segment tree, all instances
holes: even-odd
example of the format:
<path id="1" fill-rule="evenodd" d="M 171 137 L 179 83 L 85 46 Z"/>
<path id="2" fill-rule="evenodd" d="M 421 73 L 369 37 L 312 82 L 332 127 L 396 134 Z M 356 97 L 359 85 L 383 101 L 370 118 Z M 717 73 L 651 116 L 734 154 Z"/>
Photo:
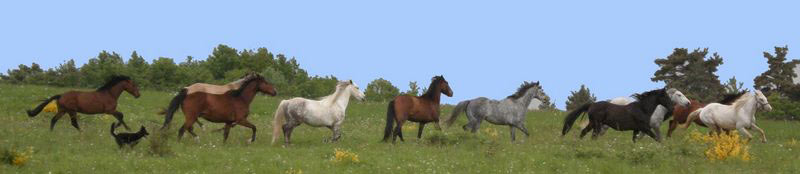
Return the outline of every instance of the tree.
<path id="1" fill-rule="evenodd" d="M 416 81 L 413 81 L 409 82 L 409 90 L 405 92 L 401 93 L 401 95 L 407 95 L 414 96 L 418 96 L 419 94 L 420 89 Z"/>
<path id="2" fill-rule="evenodd" d="M 728 80 L 729 81 L 725 83 L 725 93 L 728 94 L 734 94 L 739 93 L 745 91 L 745 89 L 743 89 L 743 84 L 742 82 L 738 82 L 734 75 L 733 77 Z"/>
<path id="3" fill-rule="evenodd" d="M 788 62 L 786 56 L 788 53 L 788 46 L 783 47 L 775 47 L 775 55 L 765 52 L 763 54 L 769 65 L 769 69 L 754 79 L 754 87 L 757 89 L 766 89 L 775 90 L 785 95 L 790 94 L 796 84 L 793 83 L 793 78 L 798 76 L 794 71 L 795 66 L 800 63 L 800 60 L 795 59 Z"/>
<path id="4" fill-rule="evenodd" d="M 54 71 L 57 75 L 55 82 L 56 85 L 59 86 L 76 87 L 81 85 L 82 75 L 79 69 L 77 68 L 73 59 L 71 59 L 64 63 L 59 65 Z"/>
<path id="5" fill-rule="evenodd" d="M 106 51 L 102 51 L 97 57 L 89 59 L 88 63 L 85 64 L 80 68 L 81 72 L 84 76 L 84 80 L 82 86 L 87 87 L 97 87 L 103 84 L 110 77 L 114 75 L 124 75 L 124 63 L 120 55 L 114 52 L 110 53 Z"/>
<path id="6" fill-rule="evenodd" d="M 149 65 L 147 61 L 134 50 L 130 58 L 125 65 L 126 71 L 126 75 L 131 76 L 132 80 L 136 82 L 138 86 L 150 87 L 149 81 L 147 79 L 146 75 L 148 71 Z"/>
<path id="7" fill-rule="evenodd" d="M 157 89 L 166 90 L 174 90 L 178 85 L 181 79 L 178 75 L 178 67 L 171 58 L 159 57 L 158 59 L 154 60 L 147 74 L 147 77 L 152 85 Z"/>
<path id="8" fill-rule="evenodd" d="M 214 77 L 214 79 L 223 79 L 226 72 L 236 69 L 243 64 L 239 61 L 239 55 L 236 49 L 230 47 L 226 45 L 220 44 L 214 49 L 212 53 L 206 60 L 206 68 L 210 70 Z"/>
<path id="9" fill-rule="evenodd" d="M 539 110 L 551 110 L 556 109 L 555 104 L 551 102 L 551 98 L 546 94 L 544 94 L 543 99 L 539 101 L 541 102 L 539 106 L 538 107 Z"/>
<path id="10" fill-rule="evenodd" d="M 368 101 L 385 102 L 391 100 L 396 96 L 399 95 L 399 89 L 391 84 L 389 81 L 382 78 L 379 78 L 374 80 L 367 85 L 367 88 L 365 93 L 367 102 Z"/>
<path id="11" fill-rule="evenodd" d="M 591 93 L 589 89 L 584 86 L 586 85 L 581 85 L 581 88 L 577 91 L 571 91 L 571 95 L 569 96 L 568 97 L 567 101 L 565 102 L 567 111 L 572 111 L 570 110 L 576 109 L 582 105 L 596 101 L 596 97 Z"/>
<path id="12" fill-rule="evenodd" d="M 667 88 L 675 88 L 681 91 L 689 97 L 704 102 L 716 101 L 720 96 L 724 89 L 716 74 L 717 67 L 723 63 L 723 58 L 716 53 L 713 53 L 712 57 L 706 58 L 709 48 L 697 49 L 689 53 L 687 48 L 676 48 L 672 54 L 665 58 L 659 58 L 654 61 L 661 68 L 654 73 L 654 76 L 650 79 L 655 82 L 662 81 L 665 83 Z"/>

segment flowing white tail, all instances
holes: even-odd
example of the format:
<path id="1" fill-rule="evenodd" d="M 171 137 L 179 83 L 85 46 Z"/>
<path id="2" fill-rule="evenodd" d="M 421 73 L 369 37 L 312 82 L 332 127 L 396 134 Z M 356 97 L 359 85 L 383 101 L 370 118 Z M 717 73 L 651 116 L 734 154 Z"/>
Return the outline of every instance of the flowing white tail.
<path id="1" fill-rule="evenodd" d="M 273 129 L 272 142 L 270 143 L 274 144 L 280 135 L 281 131 L 282 128 L 285 121 L 286 105 L 287 107 L 286 100 L 282 100 L 279 105 L 278 108 L 275 113 L 273 121 Z"/>

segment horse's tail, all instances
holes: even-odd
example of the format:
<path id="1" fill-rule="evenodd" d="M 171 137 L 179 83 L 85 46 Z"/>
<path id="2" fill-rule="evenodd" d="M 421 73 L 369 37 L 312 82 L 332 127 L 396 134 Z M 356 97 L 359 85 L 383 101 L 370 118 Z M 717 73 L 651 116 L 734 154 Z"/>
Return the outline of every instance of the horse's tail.
<path id="1" fill-rule="evenodd" d="M 385 128 L 383 141 L 385 142 L 388 141 L 392 134 L 393 125 L 395 118 L 396 113 L 395 112 L 395 101 L 393 100 L 389 102 L 387 110 L 386 126 Z"/>
<path id="2" fill-rule="evenodd" d="M 582 114 L 582 113 L 586 112 L 593 103 L 587 103 L 572 111 L 567 115 L 565 119 L 564 124 L 562 131 L 562 136 L 566 135 L 569 131 L 574 123 Z"/>
<path id="3" fill-rule="evenodd" d="M 273 144 L 274 144 L 280 135 L 282 127 L 285 121 L 285 116 L 287 108 L 287 102 L 288 101 L 285 100 L 281 101 L 274 115 L 273 122 L 272 121 L 273 126 L 272 143 Z"/>
<path id="4" fill-rule="evenodd" d="M 110 132 L 112 136 L 113 137 L 117 137 L 117 134 L 115 134 L 115 128 L 118 126 L 114 125 L 116 124 L 112 122 L 111 125 Z"/>
<path id="5" fill-rule="evenodd" d="M 29 117 L 33 117 L 39 114 L 43 109 L 45 107 L 53 100 L 56 100 L 60 98 L 62 96 L 60 95 L 55 95 L 51 97 L 47 99 L 46 99 L 40 104 L 32 110 L 28 110 L 26 111 Z"/>
<path id="6" fill-rule="evenodd" d="M 184 88 L 172 99 L 168 107 L 165 111 L 160 112 L 160 114 L 165 114 L 165 120 L 162 129 L 164 129 L 168 127 L 174 115 L 174 114 L 183 102 L 187 95 L 187 89 Z"/>
<path id="7" fill-rule="evenodd" d="M 702 108 L 701 108 L 692 112 L 688 115 L 685 123 L 683 124 L 681 124 L 681 128 L 685 129 L 689 127 L 694 120 L 699 117 L 700 112 L 701 114 Z"/>
<path id="8" fill-rule="evenodd" d="M 460 112 L 465 112 L 467 107 L 469 104 L 471 100 L 467 100 L 458 103 L 453 110 L 451 114 L 451 117 L 448 118 L 446 122 L 446 127 L 448 127 L 448 128 L 453 124 L 457 117 L 458 116 L 462 113 Z"/>

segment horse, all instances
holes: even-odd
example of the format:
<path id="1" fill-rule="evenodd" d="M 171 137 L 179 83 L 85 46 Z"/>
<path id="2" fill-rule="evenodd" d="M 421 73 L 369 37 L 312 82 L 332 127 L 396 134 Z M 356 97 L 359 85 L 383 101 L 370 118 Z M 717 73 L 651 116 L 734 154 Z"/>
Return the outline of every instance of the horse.
<path id="1" fill-rule="evenodd" d="M 661 105 L 658 105 L 651 116 L 650 119 L 651 128 L 655 131 L 661 131 L 657 129 L 659 129 L 662 121 L 668 119 L 671 114 L 669 113 L 667 108 Z M 620 105 L 626 105 L 637 100 L 629 97 L 617 97 L 607 101 L 613 104 Z M 608 128 L 611 128 L 607 125 L 603 125 L 601 131 L 599 135 L 600 136 L 604 135 Z M 580 124 L 582 129 L 589 125 L 589 120 L 586 120 Z M 638 139 L 645 135 L 642 131 L 638 135 Z"/>
<path id="2" fill-rule="evenodd" d="M 438 130 L 442 130 L 439 124 L 440 102 L 441 93 L 449 97 L 453 97 L 453 92 L 448 83 L 443 76 L 434 76 L 431 81 L 430 85 L 425 93 L 420 96 L 411 96 L 407 95 L 397 96 L 388 103 L 386 124 L 383 141 L 384 142 L 388 141 L 389 137 L 392 136 L 392 143 L 396 142 L 397 137 L 400 137 L 400 141 L 404 141 L 402 133 L 402 127 L 406 120 L 419 123 L 419 129 L 417 137 L 420 139 L 425 125 L 430 122 L 435 122 L 435 126 Z M 393 123 L 397 124 L 393 129 Z"/>
<path id="3" fill-rule="evenodd" d="M 675 106 L 672 113 L 673 119 L 669 123 L 669 127 L 667 137 L 671 137 L 672 132 L 680 125 L 686 123 L 688 115 L 692 112 L 697 110 L 705 106 L 707 104 L 694 100 L 690 100 L 690 104 L 688 107 L 680 106 Z M 734 101 L 746 93 L 748 91 L 742 91 L 742 92 L 731 94 L 724 94 L 723 99 L 717 102 L 718 103 L 726 105 L 730 105 Z M 700 120 L 697 119 L 692 122 L 698 125 L 704 127 L 708 127 Z"/>
<path id="4" fill-rule="evenodd" d="M 223 94 L 231 90 L 237 89 L 247 80 L 253 78 L 257 76 L 257 74 L 253 72 L 248 72 L 238 80 L 222 85 L 218 85 L 203 83 L 195 83 L 191 85 L 184 87 L 187 91 L 187 95 L 192 94 L 196 92 L 201 92 L 209 94 Z M 196 123 L 202 128 L 203 124 L 198 120 Z"/>
<path id="5" fill-rule="evenodd" d="M 171 120 L 178 107 L 181 107 L 185 117 L 184 125 L 179 129 L 178 138 L 180 140 L 186 130 L 194 137 L 197 138 L 192 126 L 199 116 L 210 122 L 219 123 L 225 123 L 223 137 L 223 142 L 226 142 L 230 129 L 236 125 L 241 125 L 252 129 L 252 137 L 249 142 L 255 141 L 256 133 L 256 127 L 247 120 L 249 113 L 249 106 L 255 96 L 258 92 L 265 93 L 274 97 L 277 93 L 272 84 L 268 82 L 260 75 L 256 75 L 256 77 L 246 80 L 238 89 L 227 92 L 223 94 L 211 94 L 200 92 L 189 94 L 187 89 L 182 89 L 177 96 L 172 99 L 167 109 L 164 124 L 162 129 L 168 128 Z"/>
<path id="6" fill-rule="evenodd" d="M 762 137 L 761 141 L 766 144 L 767 140 L 764 130 L 757 126 L 755 122 L 755 115 L 756 111 L 761 110 L 765 112 L 770 112 L 772 108 L 767 99 L 762 92 L 755 89 L 753 93 L 748 92 L 737 99 L 730 105 L 726 105 L 718 103 L 711 103 L 702 108 L 695 111 L 689 114 L 687 122 L 682 124 L 682 128 L 688 128 L 692 121 L 699 117 L 701 121 L 711 129 L 710 133 L 715 132 L 719 135 L 723 130 L 727 131 L 735 129 L 744 134 L 750 139 L 753 138 L 752 134 L 746 130 L 754 128 L 761 133 Z"/>
<path id="7" fill-rule="evenodd" d="M 280 135 L 281 129 L 283 132 L 285 145 L 289 145 L 292 130 L 303 123 L 315 127 L 328 127 L 333 133 L 330 142 L 337 142 L 341 136 L 341 128 L 345 118 L 345 113 L 351 96 L 359 100 L 363 101 L 365 96 L 356 84 L 350 81 L 339 81 L 335 87 L 335 92 L 318 100 L 312 100 L 298 97 L 287 100 L 282 100 L 274 114 L 272 141 L 273 145 Z"/>
<path id="8" fill-rule="evenodd" d="M 137 85 L 128 76 L 114 75 L 103 85 L 92 92 L 76 91 L 70 91 L 57 95 L 52 96 L 44 101 L 32 110 L 27 110 L 28 117 L 34 117 L 40 113 L 44 107 L 54 100 L 56 100 L 57 108 L 57 112 L 51 121 L 50 130 L 52 131 L 57 121 L 65 114 L 69 114 L 72 126 L 81 131 L 77 121 L 77 113 L 87 114 L 91 115 L 98 114 L 106 114 L 113 115 L 128 131 L 130 129 L 123 119 L 124 114 L 117 110 L 117 102 L 120 95 L 124 91 L 132 95 L 136 98 L 141 97 Z"/>
<path id="9" fill-rule="evenodd" d="M 667 106 L 672 106 L 674 102 L 683 105 L 688 105 L 688 99 L 679 91 L 675 89 L 663 89 L 663 88 L 634 95 L 637 101 L 625 105 L 618 105 L 605 101 L 585 104 L 570 112 L 565 119 L 562 131 L 562 137 L 567 134 L 575 120 L 585 112 L 588 114 L 590 121 L 589 126 L 583 129 L 580 136 L 582 139 L 588 131 L 593 130 L 593 134 L 592 139 L 596 139 L 601 131 L 603 125 L 607 125 L 619 131 L 633 130 L 633 135 L 632 140 L 636 143 L 636 136 L 642 131 L 652 138 L 659 142 L 661 141 L 660 133 L 657 129 L 653 130 L 650 124 L 650 118 L 658 105 Z"/>
<path id="10" fill-rule="evenodd" d="M 511 141 L 515 141 L 515 128 L 521 130 L 526 136 L 530 136 L 525 124 L 526 114 L 528 110 L 527 107 L 534 98 L 543 100 L 545 95 L 538 81 L 534 83 L 524 82 L 515 93 L 502 100 L 491 100 L 485 97 L 480 97 L 473 99 L 459 102 L 455 107 L 449 119 L 445 123 L 448 128 L 463 111 L 469 122 L 461 127 L 466 131 L 476 132 L 481 122 L 485 120 L 492 124 L 501 125 L 508 125 L 510 129 Z"/>

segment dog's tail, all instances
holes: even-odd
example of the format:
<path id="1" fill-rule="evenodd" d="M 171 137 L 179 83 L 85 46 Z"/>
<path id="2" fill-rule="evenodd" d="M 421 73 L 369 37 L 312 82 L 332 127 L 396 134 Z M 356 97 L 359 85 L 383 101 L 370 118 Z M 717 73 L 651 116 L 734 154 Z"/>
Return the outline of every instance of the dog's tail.
<path id="1" fill-rule="evenodd" d="M 33 117 L 37 115 L 42 111 L 44 107 L 48 105 L 52 100 L 56 100 L 60 98 L 62 96 L 60 95 L 55 95 L 51 97 L 47 99 L 46 99 L 40 104 L 32 110 L 28 110 L 26 111 L 29 117 Z"/>
<path id="2" fill-rule="evenodd" d="M 273 126 L 272 142 L 270 143 L 274 144 L 280 135 L 284 122 L 285 122 L 286 112 L 288 104 L 287 100 L 282 100 L 279 105 L 276 111 L 275 112 L 274 117 L 272 122 Z"/>
<path id="3" fill-rule="evenodd" d="M 187 89 L 184 88 L 172 99 L 166 111 L 163 111 L 158 114 L 165 114 L 165 120 L 163 125 L 161 129 L 166 129 L 171 121 L 174 115 L 174 114 L 180 106 L 187 95 Z"/>
<path id="4" fill-rule="evenodd" d="M 467 100 L 458 103 L 453 110 L 451 114 L 451 117 L 448 118 L 445 125 L 449 128 L 460 114 L 465 111 L 471 100 Z"/>
<path id="5" fill-rule="evenodd" d="M 576 120 L 581 116 L 583 112 L 586 112 L 593 103 L 590 102 L 585 104 L 578 108 L 572 111 L 567 115 L 565 119 L 564 124 L 562 131 L 562 136 L 566 135 L 569 131 Z"/>

